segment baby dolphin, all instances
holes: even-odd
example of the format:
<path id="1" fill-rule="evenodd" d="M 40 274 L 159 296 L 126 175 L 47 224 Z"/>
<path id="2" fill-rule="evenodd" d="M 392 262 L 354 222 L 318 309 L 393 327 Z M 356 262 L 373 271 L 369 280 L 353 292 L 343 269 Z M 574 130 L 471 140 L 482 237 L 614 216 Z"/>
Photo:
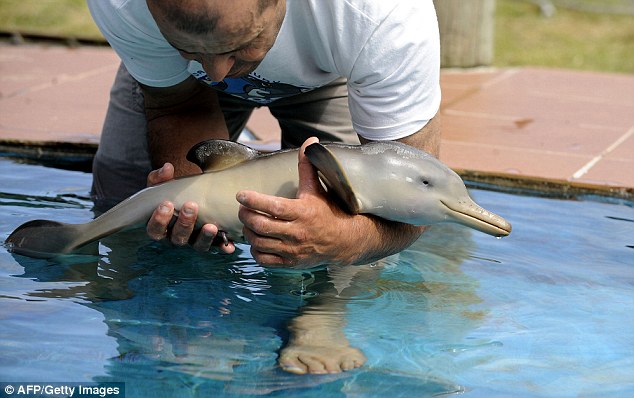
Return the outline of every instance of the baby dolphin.
<path id="1" fill-rule="evenodd" d="M 238 217 L 239 204 L 235 198 L 239 190 L 251 190 L 266 194 L 294 199 L 298 190 L 297 149 L 262 154 L 241 144 L 220 140 L 210 140 L 194 146 L 187 155 L 187 159 L 199 165 L 205 173 L 179 178 L 142 190 L 93 220 L 83 224 L 70 224 L 47 220 L 34 220 L 19 226 L 6 240 L 12 252 L 32 257 L 49 258 L 60 254 L 77 252 L 87 244 L 121 230 L 144 226 L 157 206 L 166 199 L 173 202 L 177 211 L 187 201 L 195 201 L 199 204 L 198 225 L 213 223 L 230 239 L 237 242 L 243 242 L 242 225 Z M 334 194 L 343 208 L 353 214 L 371 214 L 390 220 L 416 225 L 429 225 L 446 222 L 458 223 L 494 236 L 507 236 L 511 230 L 511 225 L 501 217 L 482 208 L 471 199 L 461 178 L 448 167 L 426 152 L 398 142 L 387 141 L 355 145 L 313 143 L 306 148 L 305 154 L 318 171 L 321 179 L 329 192 Z"/>

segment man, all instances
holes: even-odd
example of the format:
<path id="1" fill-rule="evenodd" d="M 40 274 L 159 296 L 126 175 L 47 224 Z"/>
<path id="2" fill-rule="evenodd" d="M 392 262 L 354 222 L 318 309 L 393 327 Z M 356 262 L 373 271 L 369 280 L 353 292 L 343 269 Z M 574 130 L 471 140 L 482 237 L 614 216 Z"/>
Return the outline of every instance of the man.
<path id="1" fill-rule="evenodd" d="M 237 139 L 254 107 L 266 104 L 281 124 L 283 146 L 299 146 L 313 135 L 328 141 L 358 142 L 373 140 L 398 140 L 438 155 L 439 129 L 436 117 L 440 101 L 439 76 L 439 44 L 436 18 L 432 0 L 336 0 L 88 0 L 92 15 L 106 38 L 121 57 L 123 65 L 116 78 L 99 149 L 93 168 L 93 195 L 98 206 L 107 207 L 144 187 L 145 183 L 154 184 L 201 171 L 184 159 L 190 146 L 207 139 Z M 300 155 L 300 188 L 296 199 L 279 198 L 246 191 L 236 194 L 241 206 L 239 215 L 256 262 L 269 266 L 304 268 L 326 264 L 365 264 L 402 250 L 416 240 L 423 229 L 363 215 L 347 215 L 326 197 L 310 164 Z M 198 205 L 189 201 L 183 206 L 172 229 L 167 229 L 174 213 L 173 203 L 165 202 L 156 209 L 146 229 L 153 239 L 167 238 L 176 245 L 184 245 L 191 241 Z M 204 225 L 191 245 L 198 250 L 208 250 L 219 230 L 213 225 Z M 235 249 L 232 244 L 219 246 L 228 253 Z"/>

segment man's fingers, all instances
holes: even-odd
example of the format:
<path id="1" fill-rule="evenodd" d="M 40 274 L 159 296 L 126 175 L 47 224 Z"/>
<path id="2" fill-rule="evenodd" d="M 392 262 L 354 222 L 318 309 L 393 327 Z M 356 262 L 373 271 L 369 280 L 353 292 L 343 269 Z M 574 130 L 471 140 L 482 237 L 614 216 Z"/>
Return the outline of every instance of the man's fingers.
<path id="1" fill-rule="evenodd" d="M 251 248 L 251 253 L 255 261 L 259 264 L 263 266 L 272 267 L 284 267 L 288 265 L 286 261 L 281 256 L 273 254 L 262 252 L 252 249 Z"/>
<path id="2" fill-rule="evenodd" d="M 310 268 L 315 264 L 300 265 L 303 259 L 303 255 L 295 249 L 299 246 L 289 243 L 288 237 L 282 238 L 277 238 L 273 236 L 276 234 L 262 235 L 257 233 L 246 226 L 243 230 L 244 237 L 250 245 L 250 251 L 255 261 L 259 264 L 270 267 L 291 267 L 299 269 Z M 295 238 L 291 238 L 290 241 L 295 242 Z"/>
<path id="3" fill-rule="evenodd" d="M 220 250 L 221 251 L 226 254 L 233 254 L 231 253 L 235 252 L 235 246 L 233 242 L 229 241 L 228 244 L 223 244 L 225 243 L 220 244 L 219 248 Z"/>
<path id="4" fill-rule="evenodd" d="M 306 156 L 304 152 L 306 147 L 314 143 L 318 143 L 320 141 L 315 137 L 310 137 L 302 145 L 298 153 L 298 163 L 299 183 L 297 197 L 300 198 L 304 195 L 318 194 L 322 194 L 323 189 L 319 180 L 316 168 L 312 164 Z"/>
<path id="5" fill-rule="evenodd" d="M 182 246 L 187 244 L 192 233 L 195 225 L 198 210 L 198 206 L 193 202 L 186 202 L 180 210 L 176 221 L 171 229 L 170 240 L 174 245 Z M 155 240 L 160 240 L 167 237 L 170 223 L 174 214 L 174 206 L 169 200 L 161 203 L 157 209 L 153 212 L 152 216 L 148 222 L 146 230 L 148 235 Z"/>
<path id="6" fill-rule="evenodd" d="M 166 237 L 168 227 L 174 213 L 174 206 L 169 200 L 161 203 L 153 213 L 149 221 L 148 222 L 146 230 L 149 237 L 154 240 L 160 240 Z"/>
<path id="7" fill-rule="evenodd" d="M 170 240 L 174 245 L 181 246 L 187 245 L 194 229 L 198 212 L 198 205 L 194 202 L 185 202 L 179 212 L 178 217 L 172 228 Z"/>
<path id="8" fill-rule="evenodd" d="M 267 214 L 276 219 L 291 221 L 297 218 L 297 213 L 291 204 L 291 200 L 285 198 L 263 194 L 253 191 L 248 191 L 240 191 L 236 196 L 237 201 L 245 207 L 253 211 Z"/>
<path id="9" fill-rule="evenodd" d="M 218 233 L 218 230 L 216 226 L 212 224 L 205 224 L 200 230 L 195 240 L 192 244 L 192 246 L 196 251 L 203 252 L 209 251 L 215 238 Z"/>
<path id="10" fill-rule="evenodd" d="M 148 175 L 147 180 L 147 186 L 151 186 L 159 184 L 170 180 L 174 178 L 174 166 L 170 163 L 165 163 L 162 167 L 156 170 L 151 171 Z"/>
<path id="11" fill-rule="evenodd" d="M 243 229 L 243 234 L 247 242 L 253 247 L 257 248 L 257 250 L 262 251 L 269 253 L 276 253 L 283 247 L 283 243 L 280 238 L 274 237 L 270 234 L 266 235 L 246 226 Z"/>
<path id="12" fill-rule="evenodd" d="M 217 226 L 210 224 L 203 225 L 196 235 L 194 232 L 198 211 L 198 205 L 194 202 L 186 202 L 179 211 L 176 220 L 170 228 L 175 212 L 173 203 L 166 201 L 161 203 L 153 213 L 147 224 L 146 230 L 149 237 L 154 240 L 161 240 L 167 237 L 172 244 L 179 246 L 183 246 L 189 244 L 197 251 L 204 252 L 208 251 L 213 247 L 217 247 L 222 253 L 231 254 L 235 251 L 235 245 L 232 241 L 218 243 L 219 232 Z M 195 239 L 191 237 L 195 235 Z"/>
<path id="13" fill-rule="evenodd" d="M 200 252 L 204 252 L 208 251 L 216 244 L 219 250 L 226 254 L 232 254 L 235 250 L 235 245 L 230 241 L 225 243 L 221 238 L 217 238 L 218 236 L 223 234 L 223 232 L 218 230 L 216 226 L 212 224 L 204 224 L 192 244 L 192 248 Z"/>

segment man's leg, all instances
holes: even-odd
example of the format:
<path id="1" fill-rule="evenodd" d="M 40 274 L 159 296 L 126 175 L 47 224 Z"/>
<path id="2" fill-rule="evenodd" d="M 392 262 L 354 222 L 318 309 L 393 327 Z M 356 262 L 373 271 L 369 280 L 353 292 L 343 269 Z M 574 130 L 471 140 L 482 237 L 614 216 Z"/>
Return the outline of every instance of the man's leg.
<path id="1" fill-rule="evenodd" d="M 306 305 L 300 309 L 298 315 L 288 323 L 289 339 L 287 345 L 280 351 L 279 364 L 281 368 L 289 372 L 298 374 L 311 373 L 334 373 L 351 370 L 362 366 L 367 359 L 362 351 L 350 345 L 345 333 L 347 300 L 367 294 L 369 288 L 375 286 L 380 276 L 382 262 L 368 265 L 337 267 L 328 267 L 326 280 L 320 270 L 312 272 L 316 279 L 314 285 L 307 287 L 316 291 L 320 295 L 306 300 Z"/>
<path id="2" fill-rule="evenodd" d="M 346 321 L 346 297 L 358 294 L 356 281 L 360 279 L 377 278 L 379 274 L 379 267 L 365 266 L 348 267 L 344 269 L 328 268 L 329 284 L 321 284 L 322 288 L 318 297 L 308 300 L 308 304 L 300 310 L 298 315 L 288 324 L 289 338 L 288 344 L 280 350 L 279 363 L 282 369 L 294 373 L 324 373 L 346 371 L 362 366 L 367 359 L 359 349 L 350 346 L 344 332 Z M 358 144 L 359 140 L 352 126 L 347 97 L 347 88 L 345 79 L 338 79 L 327 86 L 299 95 L 275 102 L 269 106 L 271 113 L 277 118 L 282 130 L 282 144 L 283 148 L 298 147 L 309 137 L 316 136 L 323 142 L 342 142 L 350 144 Z"/>
<path id="3" fill-rule="evenodd" d="M 110 93 L 110 100 L 102 131 L 101 138 L 97 153 L 93 161 L 93 182 L 91 195 L 95 204 L 95 210 L 104 211 L 131 195 L 146 187 L 146 178 L 151 169 L 147 144 L 147 130 L 142 92 L 138 84 L 129 74 L 123 64 L 121 64 Z"/>

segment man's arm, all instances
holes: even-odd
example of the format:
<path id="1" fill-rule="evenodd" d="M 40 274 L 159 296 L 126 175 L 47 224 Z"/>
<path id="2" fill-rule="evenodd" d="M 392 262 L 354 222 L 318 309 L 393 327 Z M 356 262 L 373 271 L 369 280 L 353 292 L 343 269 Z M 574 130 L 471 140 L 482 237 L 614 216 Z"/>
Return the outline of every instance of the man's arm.
<path id="1" fill-rule="evenodd" d="M 343 265 L 368 263 L 398 252 L 408 247 L 420 236 L 424 228 L 385 220 L 377 217 L 365 215 L 351 215 L 344 212 L 334 203 L 329 200 L 320 183 L 314 168 L 302 153 L 305 147 L 313 141 L 309 140 L 301 147 L 299 163 L 300 184 L 297 199 L 278 198 L 249 191 L 240 191 L 236 197 L 241 204 L 239 216 L 244 225 L 245 236 L 251 245 L 251 252 L 257 262 L 270 266 L 305 268 L 327 264 L 338 264 Z M 400 141 L 424 150 L 436 156 L 439 152 L 440 132 L 438 115 L 419 131 Z"/>
<path id="2" fill-rule="evenodd" d="M 154 185 L 171 179 L 175 177 L 201 173 L 199 167 L 186 160 L 186 154 L 192 146 L 202 141 L 212 139 L 228 139 L 227 128 L 215 91 L 197 82 L 192 76 L 178 85 L 165 88 L 158 88 L 141 85 L 144 96 L 148 135 L 148 143 L 152 166 L 157 169 L 148 174 L 148 185 Z M 198 207 L 195 202 L 186 202 L 179 213 L 178 218 L 172 229 L 168 231 L 168 226 L 174 214 L 174 204 L 166 200 L 156 209 L 147 225 L 148 236 L 158 241 L 168 236 L 174 245 L 186 245 L 191 237 L 197 217 Z M 193 245 L 196 250 L 208 250 L 218 231 L 214 225 L 204 225 Z M 221 247 L 225 252 L 232 252 L 235 248 L 231 245 Z"/>
<path id="3" fill-rule="evenodd" d="M 437 113 L 424 127 L 417 132 L 411 135 L 398 140 L 398 141 L 428 152 L 438 159 L 440 151 L 440 140 L 441 136 L 440 123 L 440 117 Z M 368 140 L 361 138 L 360 139 L 362 143 L 368 142 Z"/>
<path id="4" fill-rule="evenodd" d="M 174 165 L 175 176 L 180 176 L 201 173 L 200 168 L 186 160 L 185 156 L 192 146 L 202 141 L 210 139 L 228 139 L 228 133 L 215 91 L 202 85 L 194 77 L 190 77 L 176 86 L 161 88 L 152 87 L 141 85 L 144 95 L 147 124 L 149 149 L 153 168 L 158 168 L 168 162 Z"/>

